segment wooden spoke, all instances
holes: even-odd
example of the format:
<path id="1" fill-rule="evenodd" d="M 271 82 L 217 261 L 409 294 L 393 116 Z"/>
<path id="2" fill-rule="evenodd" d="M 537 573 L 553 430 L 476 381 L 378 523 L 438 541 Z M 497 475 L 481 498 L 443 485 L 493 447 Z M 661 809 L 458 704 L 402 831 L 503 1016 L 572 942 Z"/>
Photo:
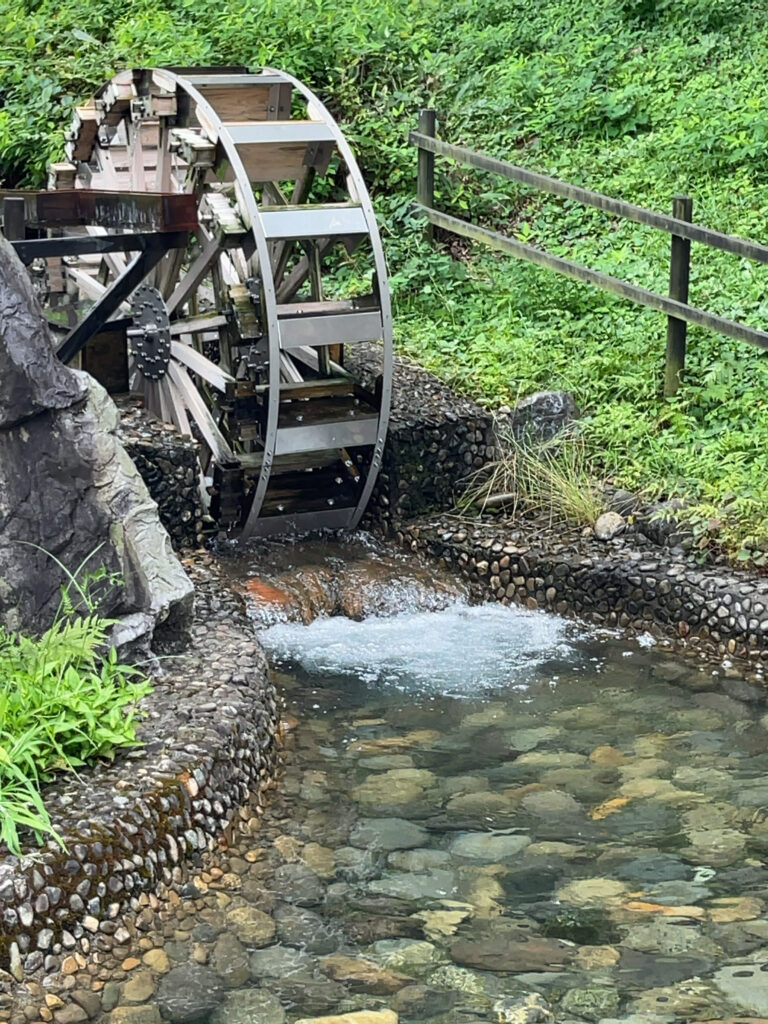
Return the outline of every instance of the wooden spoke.
<path id="1" fill-rule="evenodd" d="M 210 384 L 219 391 L 223 393 L 227 391 L 227 385 L 236 383 L 234 378 L 189 345 L 172 341 L 171 346 L 172 356 Z"/>

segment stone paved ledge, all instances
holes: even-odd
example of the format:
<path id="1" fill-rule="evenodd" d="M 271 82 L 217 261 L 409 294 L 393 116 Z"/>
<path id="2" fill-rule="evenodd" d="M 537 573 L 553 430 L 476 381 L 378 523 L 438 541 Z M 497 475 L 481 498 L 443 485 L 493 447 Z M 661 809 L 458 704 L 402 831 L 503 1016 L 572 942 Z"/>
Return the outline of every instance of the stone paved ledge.
<path id="1" fill-rule="evenodd" d="M 606 542 L 580 535 L 577 530 L 543 530 L 535 523 L 524 524 L 493 520 L 463 521 L 448 516 L 431 517 L 400 525 L 396 536 L 399 543 L 440 558 L 470 579 L 476 598 L 551 610 L 603 625 L 616 626 L 673 640 L 681 647 L 700 647 L 711 654 L 768 661 L 768 581 L 725 566 L 701 568 L 686 553 L 655 544 L 637 532 Z"/>
<path id="2" fill-rule="evenodd" d="M 395 357 L 392 404 L 389 429 L 382 466 L 363 525 L 375 526 L 389 536 L 398 520 L 452 507 L 465 479 L 494 457 L 492 416 L 475 402 L 459 395 L 433 375 L 407 359 Z M 365 385 L 372 389 L 381 362 L 376 345 L 355 346 L 350 356 L 349 368 L 358 375 Z"/>
<path id="3" fill-rule="evenodd" d="M 115 401 L 120 413 L 118 435 L 157 505 L 161 521 L 177 550 L 194 546 L 201 541 L 203 529 L 202 511 L 198 491 L 199 472 L 197 443 L 191 438 L 182 436 L 174 427 L 156 419 L 143 409 L 140 399 L 134 396 L 116 396 Z"/>
<path id="4" fill-rule="evenodd" d="M 163 659 L 164 674 L 154 680 L 154 692 L 141 702 L 145 717 L 138 731 L 145 746 L 119 753 L 113 764 L 61 777 L 44 791 L 53 826 L 66 840 L 66 853 L 51 841 L 39 849 L 30 836 L 27 857 L 5 856 L 0 865 L 0 967 L 21 982 L 59 969 L 63 958 L 118 948 L 127 936 L 120 920 L 124 909 L 140 909 L 139 896 L 183 884 L 187 865 L 194 864 L 203 851 L 212 850 L 237 813 L 260 814 L 260 791 L 270 782 L 275 764 L 279 709 L 262 651 L 236 597 L 221 587 L 211 566 L 188 566 L 198 590 L 190 647 L 184 654 Z M 0 1020 L 11 978 L 0 970 Z M 253 802 L 248 813 L 242 810 L 250 795 Z"/>

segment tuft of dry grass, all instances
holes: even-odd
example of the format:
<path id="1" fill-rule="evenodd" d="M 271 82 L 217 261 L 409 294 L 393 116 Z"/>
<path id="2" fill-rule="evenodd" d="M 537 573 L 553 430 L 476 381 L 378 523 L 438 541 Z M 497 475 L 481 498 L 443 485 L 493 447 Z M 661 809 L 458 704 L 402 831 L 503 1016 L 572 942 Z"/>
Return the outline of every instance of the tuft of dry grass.
<path id="1" fill-rule="evenodd" d="M 583 438 L 576 433 L 562 434 L 546 442 L 533 443 L 529 440 L 516 438 L 509 429 L 497 426 L 497 458 L 485 466 L 473 476 L 459 503 L 459 507 L 466 512 L 472 510 L 483 512 L 502 509 L 513 516 L 526 515 L 547 516 L 550 526 L 566 523 L 574 523 L 581 526 L 592 526 L 606 507 L 601 488 Z"/>

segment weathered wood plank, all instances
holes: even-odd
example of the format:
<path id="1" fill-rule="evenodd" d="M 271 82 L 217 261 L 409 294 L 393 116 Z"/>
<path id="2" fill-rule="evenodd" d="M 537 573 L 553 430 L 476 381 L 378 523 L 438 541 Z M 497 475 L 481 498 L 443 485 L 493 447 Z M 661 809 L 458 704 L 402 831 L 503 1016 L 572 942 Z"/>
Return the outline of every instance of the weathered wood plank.
<path id="1" fill-rule="evenodd" d="M 545 268 L 556 271 L 575 280 L 591 284 L 641 305 L 759 347 L 768 349 L 768 333 L 710 313 L 586 267 L 492 231 L 466 222 L 458 218 L 415 204 L 418 211 L 428 218 L 436 226 L 474 240 L 479 241 Z"/>

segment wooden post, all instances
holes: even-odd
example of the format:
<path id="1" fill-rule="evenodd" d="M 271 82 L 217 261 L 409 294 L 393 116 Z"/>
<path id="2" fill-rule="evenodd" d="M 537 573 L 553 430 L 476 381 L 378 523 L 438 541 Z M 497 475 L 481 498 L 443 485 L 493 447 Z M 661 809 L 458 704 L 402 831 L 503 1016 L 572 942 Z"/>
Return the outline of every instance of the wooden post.
<path id="1" fill-rule="evenodd" d="M 434 166 L 435 158 L 433 153 L 420 148 L 418 152 L 417 187 L 417 197 L 420 204 L 429 208 L 434 208 Z M 436 113 L 434 109 L 420 109 L 418 129 L 421 134 L 435 138 L 436 126 Z M 432 243 L 434 231 L 433 225 L 427 221 L 424 228 L 424 240 Z"/>
<path id="2" fill-rule="evenodd" d="M 682 379 L 685 362 L 687 326 L 685 321 L 673 316 L 668 316 L 664 388 L 664 397 L 670 397 L 676 394 Z M 689 291 L 690 255 L 690 240 L 672 234 L 671 243 L 669 297 L 687 304 Z M 689 196 L 677 195 L 673 202 L 673 216 L 679 220 L 692 221 L 692 200 Z"/>
<path id="3" fill-rule="evenodd" d="M 3 234 L 8 241 L 18 241 L 25 239 L 25 202 L 23 198 L 11 197 L 4 197 L 3 202 Z"/>

